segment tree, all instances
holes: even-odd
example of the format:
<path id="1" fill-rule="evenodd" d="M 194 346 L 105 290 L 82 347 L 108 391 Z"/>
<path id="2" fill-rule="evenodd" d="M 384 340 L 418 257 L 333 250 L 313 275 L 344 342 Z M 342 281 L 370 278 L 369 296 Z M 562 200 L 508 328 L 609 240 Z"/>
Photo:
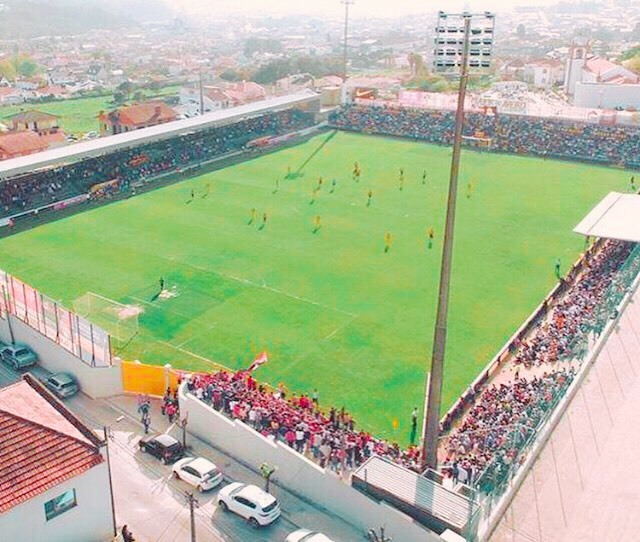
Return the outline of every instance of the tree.
<path id="1" fill-rule="evenodd" d="M 638 74 L 640 74 L 640 55 L 635 57 L 634 57 L 624 62 L 624 66 L 628 69 Z"/>
<path id="2" fill-rule="evenodd" d="M 38 66 L 35 62 L 30 59 L 25 59 L 20 61 L 17 67 L 18 74 L 24 77 L 30 77 L 34 75 L 38 70 Z"/>
<path id="3" fill-rule="evenodd" d="M 638 56 L 640 56 L 640 46 L 635 46 L 625 51 L 622 56 L 622 60 L 628 60 Z"/>
<path id="4" fill-rule="evenodd" d="M 231 68 L 227 68 L 220 74 L 220 78 L 226 81 L 232 82 L 239 81 L 242 79 L 241 74 L 237 71 Z"/>
<path id="5" fill-rule="evenodd" d="M 521 39 L 526 37 L 526 31 L 525 26 L 521 23 L 519 24 L 518 25 L 516 31 L 518 38 L 522 38 Z"/>
<path id="6" fill-rule="evenodd" d="M 257 53 L 261 53 L 280 54 L 284 52 L 284 48 L 282 44 L 279 40 L 271 38 L 260 38 L 252 37 L 245 42 L 244 51 L 245 56 L 250 57 Z"/>
<path id="7" fill-rule="evenodd" d="M 137 102 L 141 102 L 145 100 L 147 98 L 146 97 L 145 93 L 141 90 L 137 90 L 134 94 L 133 96 L 133 100 Z"/>
<path id="8" fill-rule="evenodd" d="M 113 99 L 116 104 L 122 104 L 126 102 L 127 101 L 127 97 L 126 93 L 121 90 L 116 89 L 113 94 Z"/>
<path id="9" fill-rule="evenodd" d="M 292 73 L 292 66 L 290 60 L 286 59 L 280 59 L 268 63 L 260 67 L 256 72 L 253 78 L 256 83 L 263 84 L 273 84 L 278 80 Z"/>
<path id="10" fill-rule="evenodd" d="M 428 70 L 424 62 L 424 58 L 419 53 L 413 52 L 409 53 L 407 58 L 409 63 L 410 69 L 413 77 L 424 77 L 428 74 Z"/>
<path id="11" fill-rule="evenodd" d="M 13 64 L 10 60 L 7 59 L 0 62 L 0 77 L 4 77 L 8 80 L 14 80 L 16 75 L 16 70 Z"/>
<path id="12" fill-rule="evenodd" d="M 125 98 L 125 101 L 129 99 L 134 89 L 133 84 L 129 81 L 125 81 L 116 87 L 116 92 L 120 92 L 124 94 Z M 115 98 L 115 91 L 114 93 L 114 100 Z"/>

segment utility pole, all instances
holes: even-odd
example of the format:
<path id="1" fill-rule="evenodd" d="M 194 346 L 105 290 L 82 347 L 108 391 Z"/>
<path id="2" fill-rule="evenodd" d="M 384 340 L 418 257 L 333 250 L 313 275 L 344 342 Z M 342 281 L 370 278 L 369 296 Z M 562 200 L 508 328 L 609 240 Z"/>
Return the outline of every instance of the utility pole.
<path id="1" fill-rule="evenodd" d="M 349 10 L 349 6 L 354 4 L 354 0 L 341 0 L 341 2 L 345 7 L 344 33 L 343 48 L 343 77 L 346 85 L 347 74 L 348 70 L 348 30 Z"/>
<path id="2" fill-rule="evenodd" d="M 464 105 L 469 74 L 470 41 L 472 20 L 485 18 L 480 27 L 473 26 L 474 37 L 480 36 L 480 45 L 485 38 L 484 46 L 474 46 L 472 54 L 479 59 L 474 61 L 474 67 L 488 67 L 488 59 L 491 55 L 493 42 L 494 16 L 488 12 L 478 16 L 467 12 L 453 16 L 439 11 L 439 21 L 436 33 L 435 68 L 459 67 L 459 87 L 454 138 L 442 256 L 437 310 L 430 370 L 426 380 L 426 412 L 423 430 L 422 457 L 424 468 L 437 469 L 437 452 L 440 430 L 439 423 L 441 406 L 444 360 L 446 346 L 447 324 L 457 192 L 460 159 L 464 118 Z M 445 44 L 450 44 L 452 39 L 456 40 L 456 49 L 439 47 Z M 455 51 L 455 60 L 451 59 L 451 50 Z"/>
<path id="3" fill-rule="evenodd" d="M 200 115 L 204 115 L 204 102 L 203 83 L 202 66 L 200 66 L 199 71 L 199 91 Z"/>
<path id="4" fill-rule="evenodd" d="M 15 344 L 15 339 L 12 326 L 11 319 L 11 312 L 12 314 L 9 297 L 6 289 L 4 285 L 2 287 L 3 300 L 5 312 L 5 316 L 6 318 L 10 336 L 11 344 Z"/>
<path id="5" fill-rule="evenodd" d="M 186 430 L 188 423 L 188 411 L 185 416 L 182 418 L 178 420 L 178 425 L 181 427 L 182 431 L 182 441 L 183 449 L 187 449 L 186 440 L 186 435 L 187 431 Z"/>
<path id="6" fill-rule="evenodd" d="M 186 492 L 185 496 L 189 505 L 190 513 L 191 542 L 196 542 L 196 537 L 195 514 L 195 509 L 199 504 L 197 500 L 194 496 L 192 492 Z"/>
<path id="7" fill-rule="evenodd" d="M 113 527 L 113 535 L 117 537 L 117 526 L 115 508 L 113 487 L 111 467 L 110 463 L 109 444 L 109 440 L 111 437 L 111 429 L 107 426 L 103 426 L 103 430 L 105 446 L 107 468 L 109 481 L 110 502 L 111 506 Z"/>

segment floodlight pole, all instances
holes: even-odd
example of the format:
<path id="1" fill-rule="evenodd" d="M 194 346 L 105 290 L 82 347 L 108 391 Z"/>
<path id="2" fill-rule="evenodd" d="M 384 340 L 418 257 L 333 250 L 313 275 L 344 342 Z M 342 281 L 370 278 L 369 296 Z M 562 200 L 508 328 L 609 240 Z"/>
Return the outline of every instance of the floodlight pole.
<path id="1" fill-rule="evenodd" d="M 343 74 L 344 82 L 346 83 L 347 76 L 348 56 L 347 45 L 348 47 L 348 30 L 349 10 L 349 6 L 353 4 L 355 0 L 341 0 L 341 2 L 345 7 L 344 31 L 343 50 Z"/>
<path id="2" fill-rule="evenodd" d="M 422 455 L 424 468 L 437 469 L 437 450 L 438 446 L 444 359 L 446 344 L 447 324 L 454 230 L 458 180 L 464 115 L 464 109 L 469 68 L 469 42 L 472 14 L 464 14 L 464 40 L 461 60 L 460 81 L 456 114 L 455 136 L 454 138 L 443 246 L 437 311 L 430 371 L 427 377 L 426 413 L 423 431 Z"/>

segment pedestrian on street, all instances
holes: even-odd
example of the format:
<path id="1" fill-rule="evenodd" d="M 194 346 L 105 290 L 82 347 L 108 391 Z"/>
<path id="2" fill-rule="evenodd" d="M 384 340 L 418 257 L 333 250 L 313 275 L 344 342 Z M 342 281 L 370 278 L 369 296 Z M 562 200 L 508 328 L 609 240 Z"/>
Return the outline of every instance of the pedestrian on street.
<path id="1" fill-rule="evenodd" d="M 169 423 L 173 423 L 173 420 L 177 412 L 177 408 L 173 402 L 170 402 L 167 406 L 165 410 L 169 420 Z"/>
<path id="2" fill-rule="evenodd" d="M 138 411 L 141 415 L 141 421 L 143 421 L 146 416 L 148 416 L 150 408 L 150 402 L 149 402 L 145 399 L 143 399 L 138 408 Z"/>
<path id="3" fill-rule="evenodd" d="M 124 525 L 121 531 L 123 541 L 126 542 L 135 542 L 135 539 L 132 534 L 127 525 Z"/>
<path id="4" fill-rule="evenodd" d="M 143 418 L 142 421 L 144 428 L 145 434 L 147 434 L 149 433 L 150 421 L 150 417 L 148 413 L 146 413 Z"/>

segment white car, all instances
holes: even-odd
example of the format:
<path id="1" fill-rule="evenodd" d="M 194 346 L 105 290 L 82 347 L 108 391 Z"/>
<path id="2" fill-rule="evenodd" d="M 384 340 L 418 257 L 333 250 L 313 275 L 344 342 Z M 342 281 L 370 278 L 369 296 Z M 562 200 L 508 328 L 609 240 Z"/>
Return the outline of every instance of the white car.
<path id="1" fill-rule="evenodd" d="M 236 482 L 226 486 L 219 491 L 218 498 L 219 507 L 224 511 L 231 511 L 248 520 L 253 527 L 265 526 L 270 524 L 279 518 L 281 511 L 280 506 L 276 498 L 254 485 L 250 485 Z"/>
<path id="2" fill-rule="evenodd" d="M 197 488 L 200 492 L 209 490 L 219 485 L 222 481 L 222 474 L 215 464 L 204 458 L 200 457 L 198 458 L 188 457 L 179 460 L 173 465 L 172 470 L 175 477 L 184 481 Z"/>
<path id="3" fill-rule="evenodd" d="M 296 531 L 289 534 L 285 540 L 285 542 L 334 542 L 324 534 L 318 532 L 314 532 L 306 529 L 301 529 Z"/>

